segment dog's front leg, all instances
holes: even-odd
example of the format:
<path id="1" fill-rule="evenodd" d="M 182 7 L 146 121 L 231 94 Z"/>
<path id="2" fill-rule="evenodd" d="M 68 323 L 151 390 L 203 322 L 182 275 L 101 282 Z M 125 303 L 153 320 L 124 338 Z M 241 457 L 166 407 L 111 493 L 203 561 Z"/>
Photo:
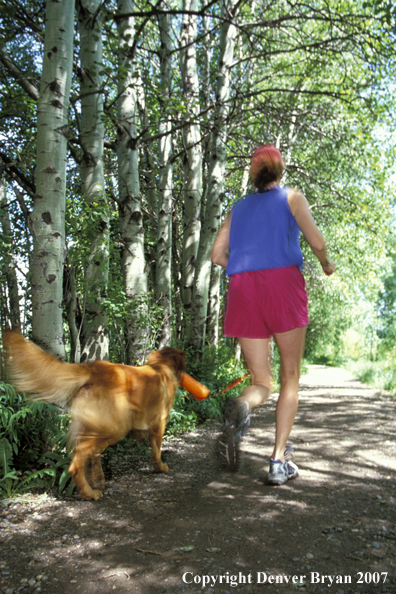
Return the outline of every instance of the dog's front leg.
<path id="1" fill-rule="evenodd" d="M 165 430 L 166 423 L 166 419 L 162 421 L 161 420 L 160 424 L 150 428 L 149 431 L 149 436 L 152 453 L 152 460 L 154 468 L 156 472 L 168 472 L 169 469 L 167 464 L 162 462 L 161 457 L 161 449 L 162 441 Z"/>

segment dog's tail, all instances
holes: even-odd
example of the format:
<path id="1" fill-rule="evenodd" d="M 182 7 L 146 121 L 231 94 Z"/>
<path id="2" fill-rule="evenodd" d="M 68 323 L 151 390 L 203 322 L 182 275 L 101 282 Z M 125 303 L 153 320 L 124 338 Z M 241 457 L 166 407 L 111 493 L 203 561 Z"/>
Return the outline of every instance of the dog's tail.
<path id="1" fill-rule="evenodd" d="M 10 380 L 17 389 L 28 394 L 30 398 L 40 399 L 60 405 L 65 404 L 70 397 L 80 388 L 89 381 L 91 374 L 88 364 L 70 364 L 59 360 L 52 355 L 47 353 L 31 341 L 27 341 L 20 333 L 8 331 L 3 334 L 3 343 L 6 349 L 7 361 L 7 369 L 9 373 Z"/>

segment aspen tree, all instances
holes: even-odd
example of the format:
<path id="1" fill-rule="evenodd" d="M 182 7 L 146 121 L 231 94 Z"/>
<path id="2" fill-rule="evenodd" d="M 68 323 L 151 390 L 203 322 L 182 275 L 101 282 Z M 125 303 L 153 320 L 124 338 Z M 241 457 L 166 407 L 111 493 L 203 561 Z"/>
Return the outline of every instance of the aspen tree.
<path id="1" fill-rule="evenodd" d="M 161 330 L 160 347 L 170 345 L 171 335 L 172 291 L 171 272 L 172 250 L 172 215 L 173 203 L 172 199 L 173 187 L 172 142 L 170 112 L 169 104 L 171 89 L 171 59 L 172 43 L 170 35 L 169 15 L 160 12 L 158 19 L 160 34 L 160 67 L 161 93 L 159 99 L 161 110 L 160 120 L 158 129 L 160 137 L 159 142 L 159 189 L 158 212 L 156 279 L 156 295 L 159 303 L 163 310 L 163 321 Z"/>
<path id="2" fill-rule="evenodd" d="M 2 241 L 4 244 L 6 260 L 5 264 L 4 275 L 6 282 L 8 296 L 9 316 L 9 320 L 10 324 L 13 329 L 21 330 L 21 322 L 19 304 L 19 299 L 18 284 L 16 272 L 16 266 L 13 242 L 12 230 L 7 202 L 6 183 L 4 177 L 0 177 L 0 226 L 2 234 Z M 3 286 L 3 296 L 5 299 L 4 291 L 6 286 Z M 2 311 L 2 318 L 7 317 Z"/>
<path id="3" fill-rule="evenodd" d="M 42 73 L 37 113 L 36 178 L 36 192 L 33 211 L 30 216 L 33 245 L 31 280 L 32 286 L 32 330 L 34 341 L 61 358 L 65 358 L 65 353 L 62 311 L 63 289 L 63 272 L 65 253 L 65 224 L 66 168 L 69 96 L 70 90 L 73 59 L 74 17 L 75 4 L 73 0 L 46 1 L 45 36 Z"/>
<path id="4" fill-rule="evenodd" d="M 182 301 L 187 313 L 191 308 L 193 286 L 201 226 L 201 215 L 203 182 L 202 181 L 202 169 L 203 163 L 200 125 L 199 121 L 200 105 L 197 55 L 195 39 L 197 32 L 197 14 L 188 14 L 189 10 L 195 13 L 198 9 L 198 0 L 183 0 L 183 10 L 187 12 L 183 17 L 181 33 L 181 68 L 184 104 L 185 108 L 183 138 L 185 155 L 184 160 L 184 183 L 183 220 L 182 279 Z"/>
<path id="5" fill-rule="evenodd" d="M 145 329 L 143 323 L 139 325 L 137 311 L 145 308 L 144 299 L 147 293 L 147 280 L 144 251 L 144 234 L 139 177 L 139 157 L 137 141 L 137 86 L 138 73 L 133 52 L 133 45 L 135 37 L 134 17 L 125 17 L 117 20 L 119 40 L 118 112 L 117 145 L 119 209 L 120 230 L 122 245 L 122 256 L 121 260 L 124 288 L 127 301 L 126 306 L 128 313 L 125 323 L 126 347 L 126 364 L 134 364 L 145 356 L 140 352 L 144 341 Z M 133 0 L 117 0 L 118 12 L 122 15 L 133 11 L 134 5 Z"/>
<path id="6" fill-rule="evenodd" d="M 100 18 L 100 0 L 78 0 L 78 28 L 80 36 L 80 81 L 81 103 L 81 126 L 80 133 L 82 152 L 80 165 L 82 196 L 85 203 L 85 209 L 91 223 L 87 227 L 84 299 L 81 338 L 81 360 L 85 361 L 108 358 L 108 319 L 103 307 L 103 302 L 107 294 L 109 258 L 109 220 L 108 209 L 105 198 L 103 159 L 104 135 L 103 110 L 102 49 L 102 32 Z"/>
<path id="7" fill-rule="evenodd" d="M 204 221 L 201 232 L 194 285 L 191 322 L 190 326 L 189 343 L 197 350 L 202 350 L 205 345 L 211 265 L 210 255 L 215 238 L 220 226 L 221 206 L 224 196 L 224 185 L 229 105 L 228 101 L 230 94 L 231 70 L 237 29 L 232 22 L 234 10 L 238 3 L 237 0 L 230 0 L 222 6 L 223 22 L 220 29 L 219 53 L 216 80 L 215 108 L 208 178 L 208 190 Z"/>

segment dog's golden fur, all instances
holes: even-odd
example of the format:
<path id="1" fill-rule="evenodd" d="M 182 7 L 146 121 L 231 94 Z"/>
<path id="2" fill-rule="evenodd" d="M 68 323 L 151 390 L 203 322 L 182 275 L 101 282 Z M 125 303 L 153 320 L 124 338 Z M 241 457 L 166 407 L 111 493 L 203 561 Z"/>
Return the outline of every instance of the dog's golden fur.
<path id="1" fill-rule="evenodd" d="M 135 367 L 101 361 L 79 364 L 62 362 L 16 332 L 7 332 L 2 336 L 7 355 L 7 363 L 12 382 L 19 390 L 27 393 L 30 397 L 62 405 L 70 403 L 72 422 L 70 428 L 70 447 L 74 448 L 74 455 L 69 471 L 83 499 L 97 499 L 102 496 L 104 477 L 100 461 L 100 454 L 108 446 L 122 440 L 131 430 L 139 435 L 148 433 L 152 452 L 152 461 L 156 472 L 168 472 L 168 466 L 161 461 L 161 445 L 167 419 L 173 404 L 175 392 L 180 380 L 180 374 L 185 371 L 184 353 L 178 349 L 167 348 L 150 353 L 146 366 Z"/>

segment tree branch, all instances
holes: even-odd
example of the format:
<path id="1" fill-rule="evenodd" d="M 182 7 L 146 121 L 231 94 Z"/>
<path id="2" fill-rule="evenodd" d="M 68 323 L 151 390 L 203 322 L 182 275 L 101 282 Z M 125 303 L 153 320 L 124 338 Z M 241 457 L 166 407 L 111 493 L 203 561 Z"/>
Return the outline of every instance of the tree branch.
<path id="1" fill-rule="evenodd" d="M 37 101 L 39 98 L 39 91 L 35 85 L 30 82 L 28 75 L 24 74 L 13 62 L 4 49 L 0 47 L 0 61 L 5 67 L 9 73 L 21 86 L 28 94 L 32 98 Z"/>
<path id="2" fill-rule="evenodd" d="M 30 196 L 34 197 L 36 192 L 35 185 L 15 166 L 15 162 L 10 160 L 6 154 L 0 151 L 0 157 L 3 161 L 3 167 L 5 171 L 9 174 L 11 178 L 15 180 Z"/>

